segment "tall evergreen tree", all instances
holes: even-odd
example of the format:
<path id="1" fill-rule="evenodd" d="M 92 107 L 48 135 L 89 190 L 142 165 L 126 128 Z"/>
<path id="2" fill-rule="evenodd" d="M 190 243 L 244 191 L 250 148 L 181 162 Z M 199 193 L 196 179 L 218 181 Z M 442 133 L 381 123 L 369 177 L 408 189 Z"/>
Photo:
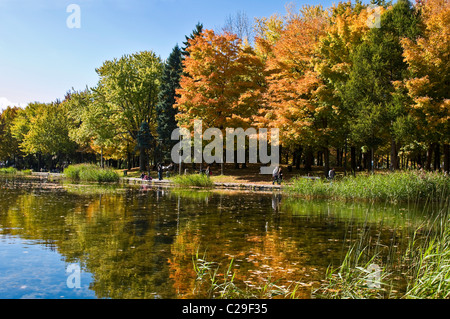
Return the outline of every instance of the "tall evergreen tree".
<path id="1" fill-rule="evenodd" d="M 177 108 L 174 106 L 176 102 L 176 91 L 180 86 L 180 78 L 183 70 L 182 61 L 182 50 L 176 45 L 165 64 L 162 78 L 162 82 L 159 95 L 159 101 L 156 107 L 157 117 L 157 131 L 159 139 L 159 151 L 163 158 L 162 159 L 170 158 L 171 148 L 175 145 L 176 141 L 172 141 L 171 138 L 172 131 L 177 128 L 177 123 L 175 116 L 178 112 Z"/>
<path id="2" fill-rule="evenodd" d="M 184 47 L 182 49 L 183 57 L 186 57 L 190 55 L 188 51 L 187 53 L 187 49 L 190 45 L 189 40 L 191 40 L 202 33 L 203 29 L 203 23 L 202 25 L 199 21 L 195 27 L 195 28 L 191 34 L 192 35 L 186 36 L 185 35 L 186 40 L 187 41 L 183 42 Z"/>

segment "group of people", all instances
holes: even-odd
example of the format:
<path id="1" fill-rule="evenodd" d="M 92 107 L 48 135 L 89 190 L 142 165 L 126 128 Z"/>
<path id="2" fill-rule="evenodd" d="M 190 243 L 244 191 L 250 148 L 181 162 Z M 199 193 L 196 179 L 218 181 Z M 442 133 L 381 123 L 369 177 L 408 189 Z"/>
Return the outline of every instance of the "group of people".
<path id="1" fill-rule="evenodd" d="M 144 180 L 152 180 L 152 177 L 144 173 L 141 174 L 141 179 Z"/>
<path id="2" fill-rule="evenodd" d="M 160 163 L 158 163 L 156 167 L 156 169 L 158 176 L 158 180 L 163 180 L 163 174 L 164 170 L 167 170 L 167 172 L 173 168 L 173 164 L 167 165 L 169 166 L 164 166 Z M 152 177 L 144 173 L 142 174 L 141 175 L 141 179 L 146 180 L 152 180 Z"/>
<path id="3" fill-rule="evenodd" d="M 273 178 L 272 183 L 274 186 L 276 182 L 280 186 L 283 179 L 283 172 L 281 167 L 277 166 L 273 171 L 272 176 Z M 170 164 L 170 165 L 166 167 L 164 166 L 160 163 L 158 163 L 156 168 L 159 180 L 163 180 L 163 171 L 166 170 L 170 170 L 174 164 Z M 335 178 L 336 174 L 334 168 L 332 168 L 328 173 L 328 174 L 327 178 L 331 181 Z M 209 165 L 204 172 L 202 169 L 201 173 L 203 173 L 209 177 L 212 173 Z M 152 177 L 147 175 L 143 173 L 140 177 L 144 180 L 152 180 Z"/>
<path id="4" fill-rule="evenodd" d="M 279 186 L 280 185 L 283 179 L 283 175 L 282 168 L 278 166 L 273 170 L 272 176 L 273 178 L 273 186 L 276 182 Z M 328 173 L 328 174 L 327 178 L 331 181 L 333 181 L 336 175 L 335 170 L 333 167 Z"/>

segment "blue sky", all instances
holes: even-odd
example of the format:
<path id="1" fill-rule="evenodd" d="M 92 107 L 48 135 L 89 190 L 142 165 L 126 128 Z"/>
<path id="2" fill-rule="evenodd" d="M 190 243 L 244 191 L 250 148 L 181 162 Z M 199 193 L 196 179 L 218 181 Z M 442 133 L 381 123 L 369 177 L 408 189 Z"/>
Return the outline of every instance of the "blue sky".
<path id="1" fill-rule="evenodd" d="M 199 22 L 203 23 L 205 28 L 216 29 L 223 26 L 227 17 L 243 10 L 249 18 L 269 16 L 275 13 L 285 14 L 285 5 L 291 2 L 299 7 L 304 4 L 321 4 L 325 7 L 332 6 L 333 0 L 299 0 L 295 1 L 235 0 L 222 1 L 212 0 L 81 0 L 0 0 L 0 109 L 12 104 L 23 106 L 32 101 L 49 102 L 62 98 L 69 89 L 79 90 L 96 85 L 98 79 L 95 69 L 105 61 L 127 54 L 150 49 L 166 60 L 175 44 L 181 44 Z M 72 13 L 65 11 L 70 4 L 77 4 L 80 9 L 80 28 L 68 28 L 66 21 Z"/>

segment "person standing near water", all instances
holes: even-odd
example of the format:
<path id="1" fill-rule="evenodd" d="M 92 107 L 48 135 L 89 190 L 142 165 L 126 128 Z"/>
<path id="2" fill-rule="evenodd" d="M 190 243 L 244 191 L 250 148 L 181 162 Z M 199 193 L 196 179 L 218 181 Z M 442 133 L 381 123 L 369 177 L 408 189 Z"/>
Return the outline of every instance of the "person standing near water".
<path id="1" fill-rule="evenodd" d="M 332 184 L 333 178 L 334 180 L 336 173 L 335 175 L 335 171 L 333 167 L 329 172 L 328 174 L 328 178 L 331 182 Z"/>
<path id="2" fill-rule="evenodd" d="M 280 186 L 282 181 L 283 176 L 282 169 L 281 166 L 278 171 L 277 177 L 277 181 Z"/>
<path id="3" fill-rule="evenodd" d="M 280 168 L 277 165 L 273 171 L 272 175 L 273 177 L 273 184 L 274 186 L 275 182 L 278 182 L 278 172 Z"/>
<path id="4" fill-rule="evenodd" d="M 161 181 L 163 178 L 163 168 L 160 162 L 157 167 L 158 177 L 159 180 Z"/>

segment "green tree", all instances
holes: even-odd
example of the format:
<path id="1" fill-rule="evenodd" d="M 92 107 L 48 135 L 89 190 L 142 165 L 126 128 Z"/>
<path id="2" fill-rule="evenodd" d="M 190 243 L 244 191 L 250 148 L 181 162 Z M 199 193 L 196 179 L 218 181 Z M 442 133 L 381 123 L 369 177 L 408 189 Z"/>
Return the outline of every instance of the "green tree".
<path id="1" fill-rule="evenodd" d="M 154 139 L 153 135 L 151 134 L 149 126 L 147 122 L 143 122 L 141 125 L 140 129 L 137 136 L 137 148 L 139 148 L 140 152 L 145 154 L 143 155 L 145 156 L 141 156 L 140 169 L 141 171 L 145 171 L 148 161 L 148 155 L 147 153 L 149 149 L 151 149 L 153 145 Z"/>
<path id="2" fill-rule="evenodd" d="M 118 145 L 116 128 L 111 120 L 112 116 L 112 112 L 110 106 L 99 96 L 91 90 L 87 89 L 79 92 L 72 92 L 68 93 L 64 104 L 71 120 L 71 125 L 69 131 L 70 138 L 79 144 L 82 150 L 92 151 L 100 154 L 100 165 L 104 168 L 104 157 L 105 149 L 111 148 Z M 111 157 L 112 154 L 107 154 Z"/>
<path id="3" fill-rule="evenodd" d="M 156 107 L 157 115 L 157 130 L 160 150 L 162 154 L 163 158 L 170 158 L 170 152 L 176 141 L 171 141 L 171 132 L 177 128 L 177 122 L 174 116 L 178 113 L 178 109 L 175 106 L 177 97 L 176 90 L 180 88 L 180 79 L 183 71 L 182 60 L 182 52 L 178 45 L 176 45 L 165 64 L 162 80 L 161 88 L 159 96 L 159 101 Z"/>
<path id="4" fill-rule="evenodd" d="M 363 41 L 365 36 L 369 29 L 367 22 L 369 13 L 366 6 L 362 5 L 360 1 L 356 1 L 354 5 L 350 2 L 340 2 L 331 9 L 330 24 L 326 31 L 325 35 L 321 38 L 319 43 L 317 57 L 314 62 L 316 70 L 319 72 L 324 84 L 320 95 L 323 102 L 331 106 L 338 115 L 334 117 L 334 121 L 329 124 L 333 127 L 335 147 L 340 148 L 350 146 L 352 157 L 351 163 L 352 171 L 355 172 L 356 168 L 356 142 L 351 140 L 350 131 L 350 123 L 353 107 L 347 108 L 344 102 L 344 94 L 346 90 L 345 86 L 349 79 L 353 64 L 352 57 L 356 49 Z M 346 162 L 343 167 L 346 169 Z"/>
<path id="5" fill-rule="evenodd" d="M 407 73 L 407 65 L 404 61 L 400 40 L 405 37 L 413 39 L 418 36 L 420 19 L 418 13 L 408 0 L 399 0 L 393 7 L 381 15 L 380 27 L 375 27 L 370 30 L 362 43 L 356 49 L 352 56 L 353 64 L 348 81 L 346 83 L 344 91 L 346 107 L 350 112 L 351 117 L 350 126 L 352 139 L 371 150 L 372 157 L 374 150 L 378 147 L 387 139 L 391 144 L 391 169 L 399 169 L 398 162 L 399 141 L 394 134 L 393 126 L 396 121 L 407 114 L 406 104 L 403 99 L 398 97 L 399 92 L 394 85 L 398 81 L 403 81 Z"/>
<path id="6" fill-rule="evenodd" d="M 0 161 L 5 161 L 13 159 L 20 154 L 19 143 L 17 139 L 13 136 L 12 132 L 12 128 L 13 122 L 19 112 L 19 107 L 6 107 L 0 115 Z"/>
<path id="7" fill-rule="evenodd" d="M 163 69 L 163 64 L 160 58 L 154 53 L 150 51 L 145 51 L 129 55 L 125 55 L 119 59 L 115 59 L 111 61 L 105 61 L 103 65 L 96 70 L 100 78 L 98 85 L 93 91 L 96 93 L 96 99 L 101 101 L 100 104 L 107 108 L 111 115 L 110 119 L 115 127 L 116 134 L 122 136 L 128 136 L 130 140 L 136 143 L 141 124 L 145 122 L 149 124 L 150 130 L 155 136 L 156 130 L 156 108 L 161 81 L 161 77 Z M 145 158 L 145 150 L 140 147 L 140 162 L 143 163 Z"/>
<path id="8" fill-rule="evenodd" d="M 185 36 L 186 41 L 184 43 L 183 41 L 184 48 L 183 46 L 182 51 L 183 57 L 187 57 L 190 56 L 190 52 L 187 50 L 190 46 L 190 40 L 196 39 L 194 38 L 198 36 L 203 32 L 203 24 L 199 22 L 198 22 L 195 28 L 189 36 Z"/>
<path id="9" fill-rule="evenodd" d="M 66 110 L 62 104 L 58 102 L 47 103 L 49 104 L 39 103 L 29 104 L 24 111 L 19 114 L 13 125 L 13 134 L 19 141 L 21 150 L 26 154 L 40 154 L 47 156 L 48 164 L 48 170 L 53 168 L 52 156 L 57 156 L 60 165 L 62 165 L 62 161 L 68 157 L 77 147 L 76 143 L 71 140 L 69 136 L 69 118 Z"/>

